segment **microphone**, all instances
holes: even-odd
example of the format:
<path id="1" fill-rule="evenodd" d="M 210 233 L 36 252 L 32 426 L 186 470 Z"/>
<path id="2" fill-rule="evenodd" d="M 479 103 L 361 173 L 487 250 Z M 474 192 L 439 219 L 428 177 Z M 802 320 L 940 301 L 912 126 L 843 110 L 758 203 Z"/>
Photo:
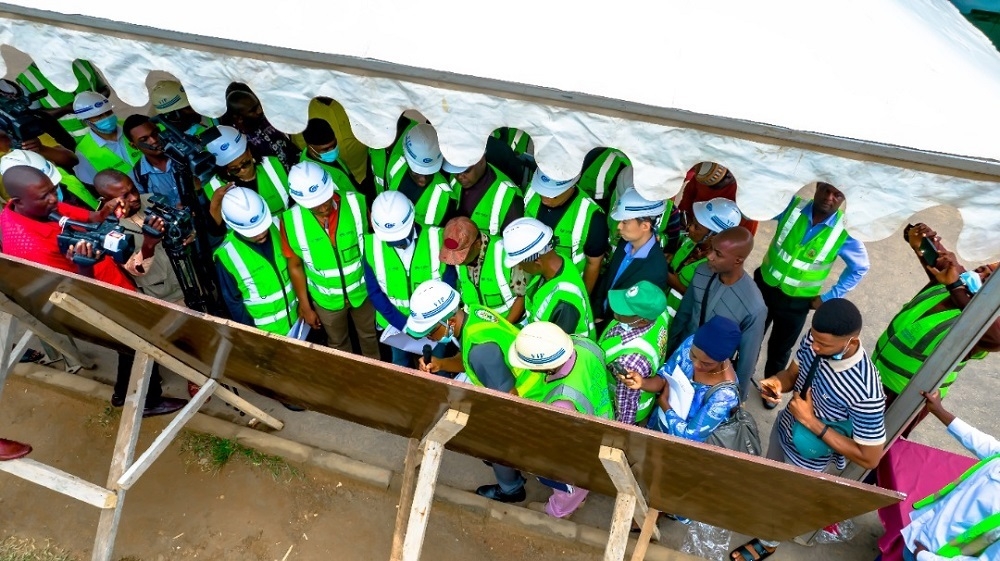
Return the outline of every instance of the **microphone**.
<path id="1" fill-rule="evenodd" d="M 425 344 L 422 349 L 423 359 L 425 365 L 429 365 L 431 363 L 432 355 L 432 349 L 429 344 Z"/>

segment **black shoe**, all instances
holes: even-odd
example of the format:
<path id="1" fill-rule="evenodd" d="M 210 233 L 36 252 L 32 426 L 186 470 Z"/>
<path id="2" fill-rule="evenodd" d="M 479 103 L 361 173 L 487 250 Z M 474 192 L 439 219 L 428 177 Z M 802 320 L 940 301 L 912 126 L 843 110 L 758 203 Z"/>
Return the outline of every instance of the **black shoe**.
<path id="1" fill-rule="evenodd" d="M 114 393 L 111 398 L 111 405 L 116 408 L 123 407 L 125 402 L 125 398 Z"/>
<path id="2" fill-rule="evenodd" d="M 526 492 L 523 485 L 516 491 L 511 493 L 505 493 L 498 484 L 480 486 L 476 491 L 477 495 L 493 500 L 504 503 L 514 503 L 523 502 L 526 498 Z"/>
<path id="3" fill-rule="evenodd" d="M 162 398 L 156 405 L 149 405 L 147 404 L 143 411 L 143 417 L 150 417 L 168 414 L 178 411 L 188 403 L 186 400 L 175 398 Z"/>
<path id="4" fill-rule="evenodd" d="M 295 412 L 299 412 L 306 411 L 306 408 L 296 405 L 288 403 L 281 402 L 284 407 L 289 410 Z"/>
<path id="5" fill-rule="evenodd" d="M 773 403 L 767 400 L 762 397 L 761 399 L 763 405 L 766 410 L 772 410 L 776 408 L 779 404 L 777 403 Z"/>

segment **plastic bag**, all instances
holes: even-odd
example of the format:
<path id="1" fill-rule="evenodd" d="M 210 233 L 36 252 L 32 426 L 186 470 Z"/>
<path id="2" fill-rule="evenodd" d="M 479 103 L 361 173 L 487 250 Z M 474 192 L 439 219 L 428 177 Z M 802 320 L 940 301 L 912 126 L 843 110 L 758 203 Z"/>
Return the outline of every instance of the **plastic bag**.
<path id="1" fill-rule="evenodd" d="M 814 542 L 820 544 L 845 543 L 853 539 L 857 533 L 857 529 L 853 520 L 845 520 L 838 523 L 828 526 L 820 531 L 815 537 Z"/>
<path id="2" fill-rule="evenodd" d="M 727 561 L 730 550 L 732 531 L 695 521 L 691 521 L 681 551 L 685 553 L 713 561 Z"/>

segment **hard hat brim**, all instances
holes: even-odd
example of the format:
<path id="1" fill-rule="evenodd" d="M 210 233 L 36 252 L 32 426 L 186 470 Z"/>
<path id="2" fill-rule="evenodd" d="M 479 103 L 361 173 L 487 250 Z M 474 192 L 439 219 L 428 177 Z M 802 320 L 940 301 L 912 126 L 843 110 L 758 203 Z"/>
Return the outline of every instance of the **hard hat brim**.
<path id="1" fill-rule="evenodd" d="M 437 158 L 432 164 L 424 164 L 421 162 L 417 162 L 411 159 L 408 154 L 404 154 L 404 157 L 410 169 L 416 173 L 423 175 L 433 175 L 442 169 L 443 158 Z"/>
<path id="2" fill-rule="evenodd" d="M 267 231 L 273 225 L 272 215 L 269 209 L 265 205 L 263 217 L 258 223 L 248 228 L 239 227 L 226 220 L 226 223 L 233 231 L 247 238 L 253 238 Z"/>
<path id="3" fill-rule="evenodd" d="M 457 166 L 451 163 L 446 160 L 444 160 L 441 167 L 442 171 L 452 174 L 461 173 L 466 171 L 470 166 Z"/>
<path id="4" fill-rule="evenodd" d="M 540 174 L 536 173 L 531 182 L 530 188 L 540 195 L 547 198 L 555 198 L 567 192 L 577 184 L 578 177 L 571 181 L 560 186 L 547 184 L 540 179 Z"/>
<path id="5" fill-rule="evenodd" d="M 517 351 L 516 345 L 512 345 L 508 350 L 507 356 L 509 364 L 513 368 L 517 368 L 534 371 L 543 370 L 549 370 L 562 367 L 569 359 L 573 351 L 565 353 L 564 358 L 560 356 L 560 360 L 545 364 L 533 364 L 523 360 Z"/>

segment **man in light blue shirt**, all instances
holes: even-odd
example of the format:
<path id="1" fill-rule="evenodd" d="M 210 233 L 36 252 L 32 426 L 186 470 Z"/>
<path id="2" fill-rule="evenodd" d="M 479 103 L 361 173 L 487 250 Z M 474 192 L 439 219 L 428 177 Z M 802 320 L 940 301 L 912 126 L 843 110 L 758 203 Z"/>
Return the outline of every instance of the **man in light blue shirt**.
<path id="1" fill-rule="evenodd" d="M 123 131 L 130 144 L 143 154 L 131 172 L 137 186 L 141 194 L 155 194 L 165 196 L 171 206 L 177 207 L 181 205 L 180 188 L 180 179 L 174 168 L 174 164 L 164 153 L 158 129 L 146 115 L 130 115 L 124 122 Z"/>

